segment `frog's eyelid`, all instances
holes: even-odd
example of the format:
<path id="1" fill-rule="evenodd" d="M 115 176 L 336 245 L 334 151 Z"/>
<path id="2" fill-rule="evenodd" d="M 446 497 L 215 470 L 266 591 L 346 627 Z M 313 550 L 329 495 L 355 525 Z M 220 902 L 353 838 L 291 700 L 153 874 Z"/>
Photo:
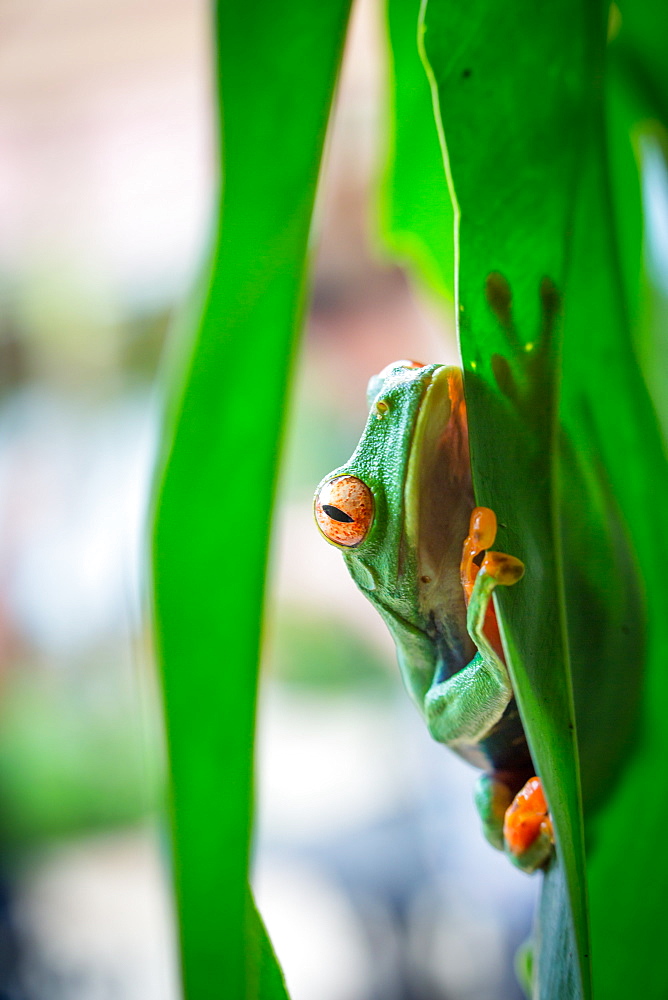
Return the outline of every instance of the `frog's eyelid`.
<path id="1" fill-rule="evenodd" d="M 334 520 L 344 523 L 352 523 L 355 519 L 334 505 L 323 504 L 322 509 L 325 514 Z"/>

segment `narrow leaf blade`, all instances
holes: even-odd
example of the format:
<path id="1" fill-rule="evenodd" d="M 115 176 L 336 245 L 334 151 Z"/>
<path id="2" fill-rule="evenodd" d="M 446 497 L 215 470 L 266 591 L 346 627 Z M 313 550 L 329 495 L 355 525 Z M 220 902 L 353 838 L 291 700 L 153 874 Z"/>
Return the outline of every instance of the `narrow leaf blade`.
<path id="1" fill-rule="evenodd" d="M 302 302 L 304 266 L 312 209 L 327 120 L 343 44 L 349 4 L 341 0 L 315 7 L 304 1 L 277 6 L 265 0 L 249 5 L 233 0 L 217 6 L 217 80 L 220 99 L 224 182 L 209 281 L 195 333 L 173 390 L 156 500 L 153 575 L 157 646 L 162 672 L 171 782 L 173 860 L 179 912 L 184 986 L 187 1000 L 224 996 L 239 998 L 282 997 L 285 991 L 250 905 L 247 889 L 252 808 L 253 744 L 258 659 L 267 546 L 286 387 Z"/>

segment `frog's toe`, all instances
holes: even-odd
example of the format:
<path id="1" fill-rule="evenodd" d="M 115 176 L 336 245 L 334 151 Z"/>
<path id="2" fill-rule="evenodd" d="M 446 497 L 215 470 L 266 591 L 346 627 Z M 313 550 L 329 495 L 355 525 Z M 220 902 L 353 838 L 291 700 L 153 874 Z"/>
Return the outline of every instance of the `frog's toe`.
<path id="1" fill-rule="evenodd" d="M 483 773 L 477 779 L 474 796 L 476 806 L 481 822 L 484 835 L 488 842 L 498 850 L 504 850 L 504 821 L 505 815 L 513 800 L 513 793 L 508 784 L 497 775 L 492 773 Z"/>
<path id="2" fill-rule="evenodd" d="M 541 830 L 533 842 L 525 849 L 518 853 L 509 848 L 508 844 L 505 845 L 505 852 L 511 861 L 517 868 L 529 874 L 547 866 L 554 854 L 554 842 L 550 825 L 550 832 Z"/>
<path id="3" fill-rule="evenodd" d="M 524 564 L 518 558 L 499 552 L 487 551 L 480 570 L 495 579 L 497 584 L 505 586 L 511 586 L 520 580 L 524 574 Z"/>
<path id="4" fill-rule="evenodd" d="M 513 863 L 523 871 L 532 872 L 548 863 L 554 851 L 554 840 L 552 824 L 540 779 L 534 776 L 529 780 L 515 797 L 505 813 L 503 828 L 504 848 Z"/>

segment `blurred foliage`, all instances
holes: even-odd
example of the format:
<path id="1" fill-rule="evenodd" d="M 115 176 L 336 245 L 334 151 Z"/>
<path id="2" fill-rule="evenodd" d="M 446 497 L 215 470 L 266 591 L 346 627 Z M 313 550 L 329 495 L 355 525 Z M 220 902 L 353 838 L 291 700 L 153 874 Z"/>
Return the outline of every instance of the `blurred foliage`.
<path id="1" fill-rule="evenodd" d="M 346 623 L 314 616 L 308 609 L 296 607 L 291 609 L 280 608 L 269 646 L 268 663 L 273 675 L 282 682 L 294 687 L 316 690 L 333 695 L 340 693 L 353 693 L 378 697 L 387 696 L 396 689 L 384 661 L 365 639 L 355 633 Z"/>
<path id="2" fill-rule="evenodd" d="M 293 408 L 292 428 L 281 469 L 281 486 L 283 495 L 289 500 L 303 501 L 304 497 L 309 497 L 314 483 L 321 478 L 323 468 L 336 467 L 353 448 L 356 442 L 359 428 L 344 408 L 330 405 L 326 399 L 317 398 L 318 385 L 304 386 L 302 392 L 298 390 Z"/>
<path id="3" fill-rule="evenodd" d="M 0 710 L 0 812 L 2 819 L 0 834 L 4 844 L 14 851 L 55 839 L 135 823 L 154 812 L 158 804 L 162 768 L 155 746 L 146 743 L 135 705 L 119 698 L 117 691 L 92 686 L 89 679 L 75 678 L 64 684 L 61 678 L 26 666 L 6 686 Z"/>

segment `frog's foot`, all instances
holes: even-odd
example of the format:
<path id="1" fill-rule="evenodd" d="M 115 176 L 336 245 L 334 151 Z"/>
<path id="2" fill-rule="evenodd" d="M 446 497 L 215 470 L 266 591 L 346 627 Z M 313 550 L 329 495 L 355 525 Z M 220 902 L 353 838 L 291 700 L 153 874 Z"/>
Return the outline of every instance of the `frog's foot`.
<path id="1" fill-rule="evenodd" d="M 481 507 L 476 507 L 471 514 L 469 532 L 464 544 L 460 568 L 461 579 L 465 592 L 467 603 L 469 602 L 479 570 L 482 554 L 493 545 L 497 531 L 497 520 L 494 511 L 489 508 Z"/>
<path id="2" fill-rule="evenodd" d="M 476 782 L 475 801 L 485 837 L 492 846 L 505 852 L 516 866 L 522 870 L 530 873 L 548 863 L 554 849 L 554 841 L 551 821 L 543 793 L 540 778 L 532 777 L 515 796 L 511 788 L 517 788 L 517 778 L 513 773 L 483 773 Z"/>
<path id="3" fill-rule="evenodd" d="M 469 532 L 464 544 L 460 568 L 461 578 L 468 606 L 467 627 L 471 637 L 482 654 L 489 660 L 503 661 L 502 646 L 494 606 L 491 600 L 492 593 L 497 586 L 511 586 L 520 580 L 524 573 L 524 565 L 519 559 L 501 552 L 489 551 L 496 537 L 497 525 L 496 515 L 490 508 L 476 507 L 471 514 Z"/>
<path id="4" fill-rule="evenodd" d="M 532 872 L 548 863 L 554 850 L 554 838 L 552 824 L 540 779 L 533 776 L 515 796 L 512 802 L 506 810 L 503 825 L 503 834 L 504 850 L 514 864 L 523 871 Z"/>
<path id="5" fill-rule="evenodd" d="M 474 795 L 475 803 L 481 822 L 484 835 L 488 842 L 498 850 L 504 851 L 504 821 L 506 813 L 513 801 L 514 796 L 510 786 L 497 773 L 483 773 L 477 779 Z"/>

